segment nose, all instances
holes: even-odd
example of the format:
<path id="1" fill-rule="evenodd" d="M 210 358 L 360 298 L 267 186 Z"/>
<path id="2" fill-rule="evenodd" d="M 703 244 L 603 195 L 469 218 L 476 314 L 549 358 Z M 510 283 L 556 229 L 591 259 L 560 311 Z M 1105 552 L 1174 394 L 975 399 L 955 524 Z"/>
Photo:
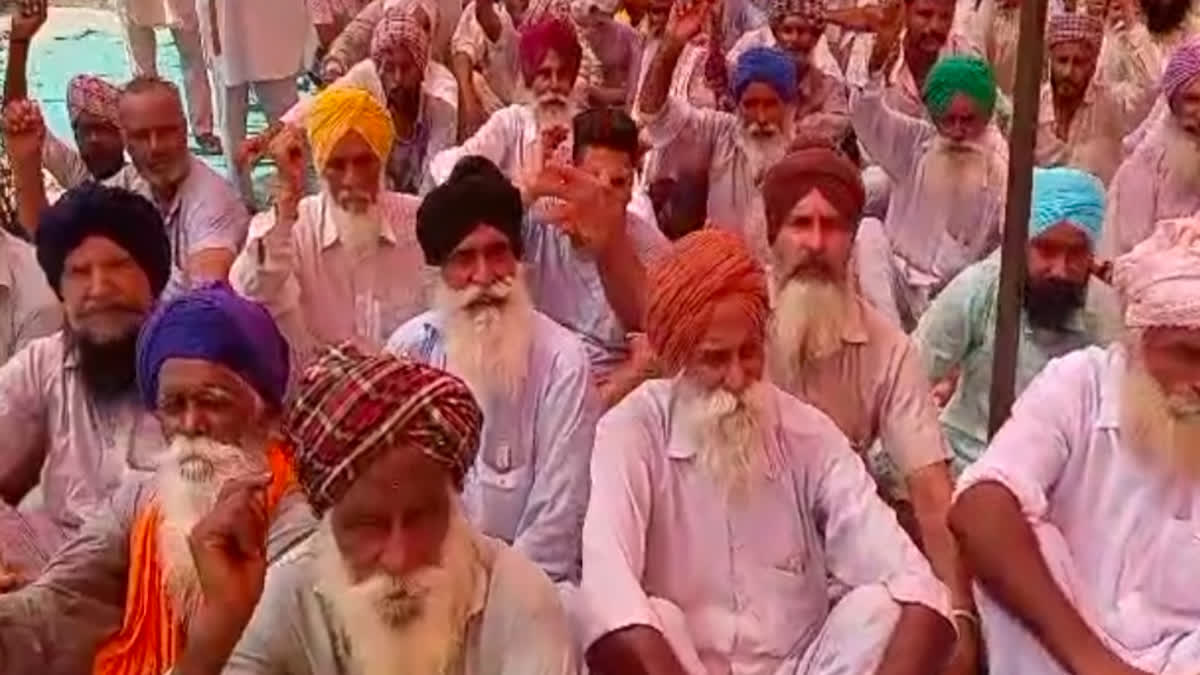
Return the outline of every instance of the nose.
<path id="1" fill-rule="evenodd" d="M 1048 266 L 1047 271 L 1049 276 L 1054 279 L 1062 280 L 1068 278 L 1069 262 L 1065 255 L 1058 255 L 1051 258 L 1048 262 Z"/>
<path id="2" fill-rule="evenodd" d="M 474 265 L 471 269 L 470 281 L 475 284 L 486 287 L 491 284 L 496 280 L 497 276 L 492 266 L 487 260 L 485 256 L 481 255 L 476 258 Z"/>
<path id="3" fill-rule="evenodd" d="M 734 394 L 739 394 L 748 386 L 748 377 L 745 362 L 739 357 L 735 355 L 726 368 L 722 381 L 723 387 L 728 391 Z"/>
<path id="4" fill-rule="evenodd" d="M 199 407 L 194 402 L 188 401 L 185 405 L 180 426 L 180 430 L 186 437 L 199 437 L 207 435 L 210 431 L 207 419 Z"/>
<path id="5" fill-rule="evenodd" d="M 378 567 L 381 572 L 393 577 L 401 577 L 409 573 L 415 565 L 411 559 L 408 543 L 402 527 L 393 527 L 385 543 L 377 560 Z"/>

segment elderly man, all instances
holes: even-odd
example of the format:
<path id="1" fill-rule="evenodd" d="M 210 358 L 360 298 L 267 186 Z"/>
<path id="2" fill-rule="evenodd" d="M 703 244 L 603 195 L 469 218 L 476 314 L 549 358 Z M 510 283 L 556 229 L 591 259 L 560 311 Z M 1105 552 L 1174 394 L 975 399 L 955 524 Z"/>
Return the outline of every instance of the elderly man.
<path id="1" fill-rule="evenodd" d="M 463 498 L 467 518 L 484 533 L 510 543 L 556 582 L 579 581 L 579 527 L 587 504 L 589 460 L 599 409 L 583 344 L 569 331 L 535 310 L 523 277 L 520 194 L 492 163 L 476 156 L 462 159 L 447 182 L 430 192 L 419 207 L 416 229 L 427 263 L 440 269 L 431 310 L 402 325 L 388 341 L 388 350 L 445 370 L 465 380 L 484 412 L 486 421 L 478 458 L 467 478 Z"/>
<path id="2" fill-rule="evenodd" d="M 582 37 L 598 60 L 600 68 L 600 82 L 589 85 L 587 103 L 591 106 L 615 106 L 626 109 L 632 106 L 639 82 L 641 53 L 641 42 L 635 29 L 624 23 L 616 21 L 614 17 L 619 5 L 617 0 L 571 0 L 571 13 Z"/>
<path id="3" fill-rule="evenodd" d="M 306 371 L 287 421 L 300 483 L 321 520 L 316 532 L 264 575 L 261 510 L 237 500 L 223 516 L 204 523 L 191 537 L 205 589 L 203 610 L 196 623 L 212 629 L 191 635 L 176 675 L 357 675 L 466 672 L 481 675 L 572 675 L 577 671 L 565 618 L 547 578 L 515 550 L 477 532 L 467 521 L 459 493 L 475 458 L 483 419 L 466 385 L 451 375 L 426 365 L 388 355 L 366 356 L 349 345 L 330 347 Z"/>
<path id="4" fill-rule="evenodd" d="M 891 259 L 862 263 L 890 271 L 899 316 L 906 327 L 914 324 L 937 293 L 963 268 L 982 258 L 998 244 L 1005 197 L 1007 168 L 986 136 L 995 103 L 996 87 L 990 66 L 976 57 L 952 56 L 940 60 L 924 80 L 924 100 L 932 122 L 912 117 L 893 109 L 883 98 L 882 68 L 887 56 L 886 40 L 879 40 L 872 56 L 872 82 L 851 95 L 851 121 L 866 151 L 883 167 L 893 184 L 884 225 L 891 246 Z"/>
<path id="5" fill-rule="evenodd" d="M 236 295 L 226 284 L 215 284 L 183 294 L 161 306 L 145 325 L 137 342 L 138 387 L 142 403 L 156 415 L 169 446 L 152 475 L 127 480 L 59 553 L 36 582 L 16 592 L 0 596 L 0 659 L 11 672 L 123 674 L 168 672 L 190 640 L 205 633 L 198 611 L 207 599 L 205 569 L 194 559 L 188 536 L 210 511 L 221 511 L 228 493 L 251 492 L 260 499 L 259 510 L 270 523 L 266 557 L 273 560 L 312 531 L 316 523 L 295 484 L 288 446 L 277 429 L 288 372 L 287 346 L 264 309 Z"/>
<path id="6" fill-rule="evenodd" d="M 1118 83 L 1093 78 L 1105 29 L 1104 20 L 1089 14 L 1062 13 L 1050 18 L 1046 32 L 1050 81 L 1042 86 L 1036 154 L 1036 160 L 1039 166 L 1071 166 L 1092 172 L 1107 184 L 1123 159 L 1122 140 L 1139 126 L 1153 107 L 1156 92 L 1154 84 L 1158 66 L 1154 47 L 1132 4 L 1136 0 L 1119 0 L 1124 15 L 1117 29 L 1109 32 L 1109 39 L 1120 42 L 1123 50 L 1134 57 L 1131 62 L 1142 65 Z"/>
<path id="7" fill-rule="evenodd" d="M 159 78 L 137 78 L 125 86 L 119 98 L 119 123 L 132 163 L 105 180 L 106 184 L 140 193 L 153 203 L 162 216 L 171 246 L 171 276 L 165 292 L 168 299 L 199 282 L 226 279 L 235 256 L 244 241 L 249 216 L 235 189 L 202 161 L 192 155 L 187 146 L 187 126 L 179 93 L 173 84 Z M 37 229 L 39 216 L 47 205 L 40 169 L 45 126 L 37 106 L 26 99 L 10 103 L 5 110 L 5 129 L 14 166 L 22 225 L 31 233 Z"/>
<path id="8" fill-rule="evenodd" d="M 713 224 L 741 232 L 759 259 L 767 260 L 767 245 L 758 185 L 764 172 L 784 155 L 793 136 L 797 90 L 796 68 L 792 58 L 775 48 L 754 48 L 743 53 L 732 73 L 731 91 L 737 106 L 737 114 L 697 109 L 685 100 L 668 96 L 669 82 L 683 48 L 700 32 L 709 10 L 709 0 L 702 0 L 687 7 L 676 5 L 668 22 L 664 43 L 656 55 L 639 97 L 638 112 L 646 120 L 645 133 L 654 147 L 656 169 L 647 170 L 652 178 L 680 167 L 707 168 L 709 184 L 707 214 Z"/>
<path id="9" fill-rule="evenodd" d="M 719 230 L 703 230 L 686 236 L 650 271 L 647 323 L 648 338 L 670 379 L 647 381 L 606 414 L 598 425 L 592 467 L 592 493 L 583 533 L 584 567 L 582 591 L 587 610 L 583 636 L 591 672 L 603 674 L 645 672 L 698 675 L 721 673 L 930 673 L 939 670 L 953 640 L 946 591 L 875 491 L 871 479 L 837 427 L 820 412 L 762 381 L 768 310 L 767 282 L 761 269 L 737 235 Z M 837 579 L 838 598 L 830 601 L 829 578 Z"/>
<path id="10" fill-rule="evenodd" d="M 1197 524 L 1200 520 L 1200 419 L 1200 372 L 1195 354 L 1200 353 L 1200 250 L 1200 223 L 1194 220 L 1165 221 L 1151 237 L 1116 262 L 1115 281 L 1124 302 L 1126 337 L 1107 348 L 1091 347 L 1053 361 L 1027 389 L 982 458 L 962 476 L 950 522 L 981 582 L 981 605 L 990 672 L 1041 675 L 1116 673 L 1132 675 L 1191 673 L 1200 669 L 1200 591 L 1193 573 L 1200 561 Z"/>
<path id="11" fill-rule="evenodd" d="M 1152 233 L 1154 224 L 1161 220 L 1189 216 L 1200 210 L 1200 40 L 1195 40 L 1180 47 L 1172 56 L 1162 77 L 1161 90 L 1170 112 L 1157 123 L 1158 127 L 1122 164 L 1111 183 L 1101 253 L 1110 259 L 1128 252 Z"/>
<path id="12" fill-rule="evenodd" d="M 454 33 L 451 46 L 450 66 L 458 86 L 459 100 L 459 139 L 464 140 L 474 134 L 494 112 L 518 99 L 518 63 L 516 26 L 523 20 L 526 3 L 522 0 L 472 0 L 464 9 Z"/>
<path id="13" fill-rule="evenodd" d="M 1016 389 L 1019 393 L 1052 358 L 1097 342 L 1104 341 L 1116 308 L 1104 285 L 1091 278 L 1094 247 L 1099 237 L 1104 210 L 1103 187 L 1095 177 L 1072 168 L 1036 169 L 1034 177 L 1020 346 L 1018 352 Z M 957 386 L 942 415 L 943 430 L 953 450 L 956 474 L 978 459 L 986 443 L 995 335 L 995 317 L 1000 264 L 999 252 L 965 270 L 949 284 L 922 318 L 914 335 L 929 379 L 936 382 L 959 370 Z"/>
<path id="14" fill-rule="evenodd" d="M 383 175 L 394 137 L 392 120 L 385 108 L 366 90 L 350 86 L 328 87 L 316 98 L 305 122 L 313 161 L 322 184 L 320 194 L 303 198 L 304 156 L 300 135 L 290 127 L 272 141 L 272 154 L 278 170 L 274 211 L 257 214 L 252 224 L 250 240 L 235 263 L 231 277 L 237 290 L 267 306 L 289 340 L 296 365 L 306 363 L 319 345 L 353 339 L 370 349 L 378 349 L 398 326 L 424 309 L 424 265 L 414 229 L 418 199 L 383 189 Z"/>
<path id="15" fill-rule="evenodd" d="M 169 249 L 161 219 L 149 203 L 135 194 L 90 183 L 70 191 L 46 212 L 37 235 L 37 257 L 45 276 L 62 301 L 66 316 L 65 330 L 33 341 L 0 369 L 0 433 L 7 441 L 0 465 L 0 499 L 15 507 L 38 486 L 41 506 L 26 513 L 35 521 L 47 521 L 35 543 L 42 561 L 82 524 L 85 518 L 129 473 L 151 470 L 163 446 L 157 423 L 145 410 L 135 393 L 135 346 L 138 331 L 167 281 L 170 266 Z M 0 545 L 0 563 L 8 548 Z"/>

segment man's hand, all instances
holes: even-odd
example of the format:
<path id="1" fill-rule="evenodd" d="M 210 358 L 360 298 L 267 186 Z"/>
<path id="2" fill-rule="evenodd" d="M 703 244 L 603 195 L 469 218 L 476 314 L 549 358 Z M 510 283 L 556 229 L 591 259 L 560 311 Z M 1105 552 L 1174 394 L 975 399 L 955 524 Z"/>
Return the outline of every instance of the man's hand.
<path id="1" fill-rule="evenodd" d="M 558 148 L 569 137 L 570 131 L 564 126 L 551 126 L 540 130 L 537 151 L 534 162 L 524 167 L 517 186 L 521 194 L 523 205 L 528 208 L 538 197 L 533 192 L 543 169 L 554 162 Z"/>
<path id="2" fill-rule="evenodd" d="M 482 104 L 475 95 L 460 91 L 459 102 L 458 131 L 460 143 L 474 135 L 487 119 L 487 115 Z"/>
<path id="3" fill-rule="evenodd" d="M 981 647 L 978 625 L 967 619 L 956 619 L 956 625 L 959 636 L 950 661 L 941 675 L 975 675 L 981 672 Z"/>
<path id="4" fill-rule="evenodd" d="M 562 228 L 571 238 L 575 245 L 596 255 L 600 255 L 607 250 L 616 237 L 625 235 L 625 206 L 618 191 L 591 175 L 575 167 L 557 163 L 548 163 L 537 177 L 530 188 L 531 199 L 535 201 L 543 197 L 552 197 L 561 200 L 547 208 L 547 216 L 552 223 Z"/>
<path id="5" fill-rule="evenodd" d="M 687 44 L 705 28 L 712 5 L 713 0 L 679 0 L 671 8 L 667 24 L 665 28 L 665 34 L 677 44 L 682 45 Z"/>
<path id="6" fill-rule="evenodd" d="M 7 151 L 14 167 L 27 166 L 40 161 L 46 130 L 44 122 L 37 104 L 27 99 L 18 99 L 5 106 L 3 116 L 3 126 Z"/>
<path id="7" fill-rule="evenodd" d="M 213 509 L 196 524 L 188 537 L 189 547 L 195 562 L 203 598 L 203 612 L 209 612 L 209 618 L 219 616 L 236 634 L 229 642 L 231 647 L 250 618 L 262 593 L 266 569 L 266 536 L 268 528 L 266 489 L 271 479 L 268 474 L 252 477 L 228 480 L 222 487 Z"/>
<path id="8" fill-rule="evenodd" d="M 888 0 L 873 17 L 872 28 L 875 38 L 868 66 L 872 73 L 884 71 L 898 58 L 900 47 L 900 37 L 904 28 L 904 20 L 901 2 L 897 0 Z"/>
<path id="9" fill-rule="evenodd" d="M 27 584 L 30 580 L 18 571 L 9 568 L 0 561 L 0 594 L 18 590 Z"/>
<path id="10" fill-rule="evenodd" d="M 346 73 L 347 69 L 345 65 L 338 59 L 333 57 L 327 57 L 321 65 L 320 78 L 325 85 L 331 84 Z"/>
<path id="11" fill-rule="evenodd" d="M 268 143 L 267 151 L 276 166 L 275 189 L 275 201 L 278 217 L 283 220 L 294 221 L 298 216 L 298 205 L 304 191 L 305 156 L 303 136 L 299 128 L 291 125 L 285 125 Z"/>
<path id="12" fill-rule="evenodd" d="M 46 21 L 47 15 L 47 5 L 45 0 L 28 0 L 22 2 L 20 10 L 12 14 L 10 33 L 10 40 L 14 42 L 27 42 L 31 40 Z"/>

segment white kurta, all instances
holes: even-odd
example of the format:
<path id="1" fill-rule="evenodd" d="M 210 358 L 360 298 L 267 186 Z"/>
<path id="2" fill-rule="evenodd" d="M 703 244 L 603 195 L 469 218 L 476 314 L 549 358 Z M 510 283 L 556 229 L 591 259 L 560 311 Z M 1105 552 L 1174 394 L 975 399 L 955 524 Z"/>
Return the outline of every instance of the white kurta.
<path id="1" fill-rule="evenodd" d="M 248 83 L 293 78 L 303 70 L 313 32 L 305 0 L 256 0 L 252 3 L 235 0 L 196 0 L 206 59 L 222 84 L 227 87 Z M 216 2 L 216 20 L 221 50 L 220 54 L 214 53 L 213 28 L 209 6 L 210 2 Z"/>

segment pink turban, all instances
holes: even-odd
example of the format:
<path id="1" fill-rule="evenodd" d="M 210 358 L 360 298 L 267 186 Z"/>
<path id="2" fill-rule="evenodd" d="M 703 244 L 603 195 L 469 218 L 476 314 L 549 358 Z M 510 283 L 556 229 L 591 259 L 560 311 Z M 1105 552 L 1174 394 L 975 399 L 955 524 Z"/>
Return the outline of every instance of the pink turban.
<path id="1" fill-rule="evenodd" d="M 1176 48 L 1171 57 L 1162 76 L 1161 91 L 1169 100 L 1190 83 L 1200 74 L 1200 38 L 1194 38 Z"/>
<path id="2" fill-rule="evenodd" d="M 644 323 L 648 339 L 669 375 L 681 370 L 708 328 L 715 302 L 727 298 L 735 298 L 743 305 L 748 322 L 755 331 L 764 332 L 768 313 L 768 299 L 765 274 L 741 238 L 730 232 L 709 226 L 677 240 L 670 253 L 658 260 L 647 273 L 648 296 Z"/>
<path id="3" fill-rule="evenodd" d="M 1101 47 L 1104 31 L 1104 25 L 1102 20 L 1089 14 L 1062 13 L 1054 15 L 1050 20 L 1047 31 L 1046 46 L 1048 50 L 1061 43 L 1081 41 L 1088 44 L 1098 51 Z"/>
<path id="4" fill-rule="evenodd" d="M 412 13 L 411 9 L 405 5 L 397 5 L 387 9 L 374 29 L 370 45 L 371 59 L 380 67 L 389 62 L 396 50 L 406 50 L 419 72 L 423 73 L 427 64 L 430 50 L 428 34 Z"/>
<path id="5" fill-rule="evenodd" d="M 1200 218 L 1182 218 L 1160 222 L 1152 235 L 1116 261 L 1114 268 L 1114 284 L 1120 293 L 1126 307 L 1125 324 L 1131 328 L 1166 326 L 1200 328 Z"/>
<path id="6" fill-rule="evenodd" d="M 67 86 L 66 102 L 70 120 L 74 125 L 81 113 L 86 112 L 102 119 L 114 125 L 118 125 L 118 103 L 120 92 L 119 88 L 95 76 L 83 74 L 72 77 Z"/>
<path id="7" fill-rule="evenodd" d="M 577 34 L 569 21 L 553 16 L 549 16 L 534 23 L 525 25 L 521 30 L 518 50 L 520 67 L 526 83 L 531 82 L 537 70 L 549 52 L 554 51 L 563 61 L 566 68 L 577 73 L 582 60 L 582 50 Z"/>

